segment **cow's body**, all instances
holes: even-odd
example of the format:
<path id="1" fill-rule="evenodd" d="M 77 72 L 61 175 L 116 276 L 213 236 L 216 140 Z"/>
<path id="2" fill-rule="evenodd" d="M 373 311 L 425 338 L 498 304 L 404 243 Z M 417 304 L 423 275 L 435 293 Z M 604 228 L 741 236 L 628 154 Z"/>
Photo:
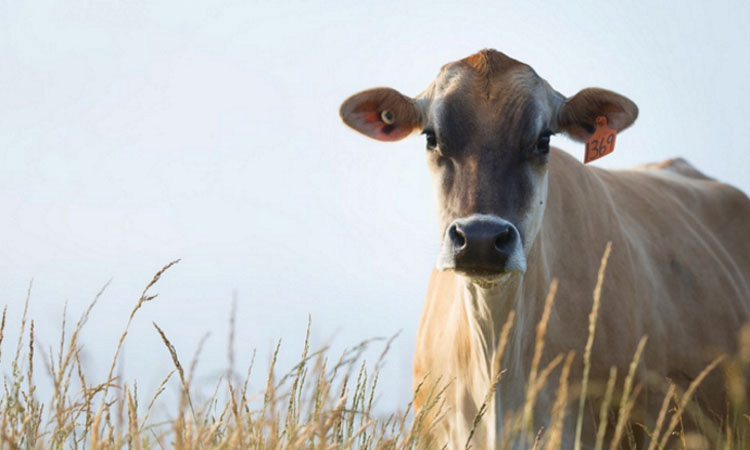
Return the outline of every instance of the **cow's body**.
<path id="1" fill-rule="evenodd" d="M 455 443 L 465 442 L 475 415 L 489 389 L 493 370 L 492 363 L 500 330 L 511 310 L 516 311 L 516 321 L 502 366 L 507 370 L 497 388 L 493 421 L 502 430 L 502 414 L 522 407 L 534 346 L 535 330 L 552 277 L 559 278 L 559 287 L 548 328 L 544 359 L 573 350 L 582 355 L 588 333 L 588 319 L 600 260 L 607 241 L 612 241 L 612 251 L 605 279 L 592 360 L 592 379 L 605 380 L 611 365 L 624 377 L 641 336 L 648 335 L 649 341 L 642 359 L 642 373 L 646 370 L 680 381 L 692 380 L 719 351 L 732 351 L 740 327 L 750 316 L 750 200 L 737 189 L 704 177 L 681 162 L 643 170 L 609 171 L 582 165 L 568 154 L 553 150 L 550 166 L 550 188 L 542 228 L 529 257 L 528 270 L 521 284 L 483 289 L 450 271 L 433 272 L 420 325 L 414 364 L 414 381 L 418 384 L 429 371 L 431 379 L 455 379 L 446 392 L 450 410 L 443 429 Z M 722 393 L 707 385 L 702 400 L 713 400 L 714 412 L 723 412 Z M 556 382 L 540 396 L 539 410 L 550 412 Z M 645 398 L 653 420 L 662 398 Z M 479 429 L 479 442 L 491 441 L 495 430 Z M 548 418 L 541 415 L 536 422 L 544 423 Z M 564 439 L 574 437 L 569 429 Z"/>
<path id="2" fill-rule="evenodd" d="M 509 436 L 504 417 L 524 406 L 535 346 L 535 332 L 552 279 L 559 279 L 559 288 L 547 327 L 542 366 L 560 354 L 577 353 L 570 366 L 572 383 L 580 383 L 594 287 L 605 245 L 612 241 L 611 255 L 605 277 L 591 361 L 591 384 L 600 390 L 590 398 L 602 398 L 601 386 L 611 367 L 617 368 L 620 387 L 642 336 L 649 336 L 634 382 L 645 386 L 632 417 L 651 428 L 664 396 L 652 381 L 671 379 L 684 388 L 719 353 L 733 351 L 741 325 L 750 318 L 750 200 L 738 190 L 708 178 L 680 159 L 635 170 L 611 171 L 585 166 L 569 155 L 550 146 L 551 136 L 559 132 L 584 143 L 608 129 L 624 131 L 638 118 L 637 105 L 620 94 L 600 88 L 587 88 L 568 98 L 557 92 L 529 66 L 494 50 L 485 50 L 445 66 L 426 90 L 413 99 L 387 87 L 371 89 L 352 96 L 341 106 L 341 116 L 349 126 L 374 139 L 394 142 L 422 129 L 436 198 L 441 248 L 421 321 L 414 364 L 414 383 L 450 382 L 437 437 L 454 448 L 464 448 L 473 426 L 473 421 L 491 387 L 500 332 L 512 310 L 516 318 L 500 365 L 504 372 L 488 411 L 475 429 L 474 445 L 491 448 Z M 551 379 L 540 393 L 536 409 L 523 420 L 524 438 L 549 423 L 558 384 Z M 723 388 L 719 375 L 703 384 L 700 399 L 712 418 L 725 412 Z M 588 405 L 582 433 L 584 448 L 590 448 L 594 434 L 595 407 Z M 570 403 L 562 437 L 566 449 L 574 437 L 575 415 Z M 416 404 L 421 407 L 429 390 L 422 385 Z M 528 442 L 515 442 L 517 449 L 530 446 Z"/>

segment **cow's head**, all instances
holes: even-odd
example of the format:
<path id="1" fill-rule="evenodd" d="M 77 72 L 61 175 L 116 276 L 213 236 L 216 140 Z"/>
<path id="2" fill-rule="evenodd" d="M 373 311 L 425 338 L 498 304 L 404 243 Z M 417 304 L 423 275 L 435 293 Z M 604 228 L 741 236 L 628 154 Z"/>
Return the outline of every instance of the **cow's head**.
<path id="1" fill-rule="evenodd" d="M 606 116 L 609 127 L 620 131 L 630 126 L 637 116 L 637 107 L 631 100 L 613 92 L 596 88 L 585 89 L 569 99 L 558 93 L 529 66 L 493 50 L 483 50 L 477 54 L 443 66 L 436 80 L 416 98 L 410 98 L 390 88 L 375 88 L 353 95 L 342 104 L 340 114 L 346 124 L 369 137 L 384 141 L 399 140 L 419 129 L 426 140 L 427 158 L 435 190 L 442 243 L 438 269 L 452 269 L 469 277 L 495 279 L 509 272 L 525 272 L 528 253 L 540 229 L 547 195 L 549 146 L 551 134 L 562 132 L 579 141 L 586 141 L 594 131 L 597 116 Z"/>

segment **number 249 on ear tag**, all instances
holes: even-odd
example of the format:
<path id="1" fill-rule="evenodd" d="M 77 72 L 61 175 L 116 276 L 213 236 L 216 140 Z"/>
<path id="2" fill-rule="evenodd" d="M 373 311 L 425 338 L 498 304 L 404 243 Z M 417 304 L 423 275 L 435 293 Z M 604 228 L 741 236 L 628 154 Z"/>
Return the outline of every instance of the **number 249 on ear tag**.
<path id="1" fill-rule="evenodd" d="M 604 116 L 598 116 L 596 119 L 596 127 L 593 134 L 586 143 L 586 147 L 584 163 L 588 163 L 607 155 L 613 152 L 615 145 L 617 130 L 608 127 L 607 122 L 607 118 Z"/>

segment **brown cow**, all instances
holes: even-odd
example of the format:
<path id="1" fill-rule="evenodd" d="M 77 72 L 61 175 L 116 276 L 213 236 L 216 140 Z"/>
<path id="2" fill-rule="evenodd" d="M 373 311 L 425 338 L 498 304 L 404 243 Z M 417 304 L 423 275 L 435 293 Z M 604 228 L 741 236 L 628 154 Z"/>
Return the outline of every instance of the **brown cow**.
<path id="1" fill-rule="evenodd" d="M 504 374 L 473 445 L 491 448 L 500 442 L 506 414 L 523 406 L 534 347 L 535 331 L 552 279 L 559 278 L 559 288 L 547 329 L 547 342 L 541 364 L 564 352 L 577 351 L 570 379 L 580 375 L 593 289 L 602 253 L 608 240 L 613 248 L 605 280 L 592 359 L 591 380 L 606 380 L 610 367 L 616 367 L 622 381 L 641 336 L 649 336 L 635 382 L 645 382 L 646 372 L 686 383 L 693 379 L 719 351 L 734 351 L 738 331 L 750 314 L 750 200 L 739 190 L 708 178 L 680 159 L 635 170 L 611 171 L 585 165 L 549 144 L 551 134 L 562 133 L 583 142 L 594 132 L 596 117 L 606 116 L 608 126 L 622 132 L 637 119 L 637 105 L 623 96 L 603 89 L 587 88 L 568 99 L 556 91 L 530 67 L 497 51 L 484 50 L 475 55 L 443 66 L 436 80 L 414 99 L 388 88 L 371 89 L 352 96 L 341 107 L 343 122 L 369 137 L 385 141 L 400 140 L 418 129 L 426 136 L 427 158 L 435 190 L 442 247 L 430 284 L 421 321 L 414 364 L 415 383 L 429 373 L 430 379 L 453 380 L 446 394 L 448 409 L 439 438 L 463 449 L 476 412 L 490 389 L 500 330 L 512 310 L 516 318 L 502 361 Z M 549 382 L 540 394 L 533 417 L 536 428 L 548 424 L 557 384 Z M 703 404 L 717 414 L 725 410 L 720 383 L 707 383 L 702 390 Z M 650 426 L 663 398 L 650 390 L 638 397 Z M 594 436 L 594 407 L 587 407 L 582 446 L 591 448 Z M 567 420 L 563 432 L 563 448 L 572 448 L 575 420 Z M 522 449 L 529 444 L 520 440 L 515 446 Z"/>

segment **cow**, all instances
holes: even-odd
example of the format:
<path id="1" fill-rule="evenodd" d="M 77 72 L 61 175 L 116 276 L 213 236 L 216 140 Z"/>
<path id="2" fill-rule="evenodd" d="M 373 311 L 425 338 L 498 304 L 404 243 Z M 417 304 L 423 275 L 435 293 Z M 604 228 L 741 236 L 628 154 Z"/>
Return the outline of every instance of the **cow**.
<path id="1" fill-rule="evenodd" d="M 341 119 L 354 130 L 379 141 L 396 141 L 420 130 L 426 141 L 426 155 L 436 199 L 440 245 L 419 327 L 412 371 L 415 386 L 429 380 L 447 380 L 441 423 L 432 430 L 450 448 L 463 448 L 472 432 L 473 447 L 492 448 L 500 444 L 509 413 L 524 407 L 535 346 L 536 329 L 554 279 L 559 280 L 553 307 L 547 320 L 542 366 L 557 355 L 576 351 L 569 379 L 580 377 L 594 289 L 604 248 L 611 243 L 590 365 L 590 380 L 606 380 L 612 366 L 623 380 L 643 335 L 648 337 L 633 383 L 646 385 L 653 374 L 686 387 L 718 353 L 736 351 L 738 332 L 750 316 L 750 199 L 740 190 L 709 178 L 680 158 L 628 170 L 606 170 L 586 164 L 550 144 L 551 136 L 561 133 L 581 143 L 590 139 L 603 120 L 607 128 L 622 133 L 638 116 L 637 104 L 616 92 L 589 87 L 568 98 L 556 91 L 529 66 L 495 50 L 485 50 L 442 67 L 435 81 L 413 99 L 390 88 L 372 88 L 351 96 L 340 106 Z M 540 391 L 533 413 L 534 431 L 549 424 L 557 386 L 549 381 Z M 726 411 L 721 379 L 706 380 L 698 397 L 710 415 Z M 510 313 L 516 317 L 505 344 L 500 381 L 492 391 L 499 338 Z M 651 421 L 659 411 L 663 397 L 645 389 L 638 398 L 638 406 Z M 576 402 L 569 401 L 562 436 L 562 448 L 573 448 Z M 596 414 L 590 404 L 586 408 L 581 441 L 583 448 L 593 448 Z M 494 393 L 478 427 L 472 424 L 489 391 Z M 419 408 L 425 402 L 424 387 L 415 399 Z M 514 448 L 530 447 L 530 443 L 519 439 Z"/>

